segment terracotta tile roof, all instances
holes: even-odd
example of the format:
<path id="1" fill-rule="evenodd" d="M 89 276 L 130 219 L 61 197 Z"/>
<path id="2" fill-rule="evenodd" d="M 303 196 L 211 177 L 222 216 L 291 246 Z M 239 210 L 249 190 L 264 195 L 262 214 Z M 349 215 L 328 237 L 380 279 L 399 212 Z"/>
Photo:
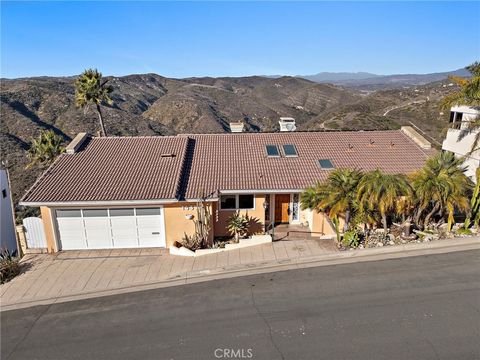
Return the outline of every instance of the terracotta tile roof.
<path id="1" fill-rule="evenodd" d="M 38 180 L 21 201 L 23 202 L 60 202 L 93 201 L 138 200 L 163 199 L 175 199 L 178 192 L 188 139 L 180 137 L 111 137 L 88 139 L 79 152 L 72 154 L 62 154 L 55 162 Z M 174 157 L 162 157 L 161 154 L 174 154 Z"/>
<path id="2" fill-rule="evenodd" d="M 330 159 L 336 168 L 356 168 L 366 170 L 380 169 L 389 173 L 410 173 L 422 167 L 428 157 L 434 154 L 435 150 L 423 150 L 402 132 L 398 131 L 329 132 L 297 132 L 189 135 L 195 142 L 192 162 L 186 194 L 186 198 L 194 198 L 201 188 L 209 191 L 220 190 L 262 190 L 303 189 L 327 177 L 330 171 L 319 168 L 318 159 Z M 292 144 L 297 148 L 298 157 L 283 157 L 271 158 L 267 157 L 265 147 L 268 144 L 278 145 L 282 154 L 282 144 Z"/>
<path id="3" fill-rule="evenodd" d="M 401 131 L 367 131 L 363 132 L 314 132 L 181 135 L 174 137 L 128 137 L 94 138 L 85 143 L 79 152 L 74 154 L 63 154 L 38 180 L 22 199 L 22 203 L 145 200 L 196 198 L 203 192 L 210 192 L 234 190 L 286 190 L 303 189 L 328 176 L 329 170 L 321 169 L 318 163 L 319 159 L 330 159 L 336 168 L 357 168 L 366 170 L 381 169 L 389 173 L 409 173 L 421 168 L 434 150 L 423 150 Z M 267 157 L 265 148 L 267 144 L 278 145 L 282 156 L 277 158 Z M 299 157 L 284 157 L 282 144 L 294 144 Z M 174 153 L 176 157 L 160 157 L 164 153 Z"/>

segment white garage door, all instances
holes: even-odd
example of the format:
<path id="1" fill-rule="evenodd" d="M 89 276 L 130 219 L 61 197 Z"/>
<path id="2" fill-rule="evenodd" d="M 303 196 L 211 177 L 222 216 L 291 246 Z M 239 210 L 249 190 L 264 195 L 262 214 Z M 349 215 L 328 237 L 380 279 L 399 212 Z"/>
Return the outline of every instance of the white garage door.
<path id="1" fill-rule="evenodd" d="M 125 248 L 146 247 L 165 247 L 164 217 L 161 208 L 115 208 L 113 209 L 71 209 L 57 210 L 56 215 L 60 240 L 60 248 L 64 250 L 85 249 Z"/>

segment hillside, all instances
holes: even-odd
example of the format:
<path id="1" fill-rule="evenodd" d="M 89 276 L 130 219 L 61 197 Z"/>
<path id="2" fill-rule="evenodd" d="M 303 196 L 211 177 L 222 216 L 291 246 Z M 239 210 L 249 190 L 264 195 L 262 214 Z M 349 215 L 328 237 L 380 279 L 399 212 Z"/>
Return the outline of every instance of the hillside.
<path id="1" fill-rule="evenodd" d="M 269 78 L 264 77 L 171 79 L 152 74 L 108 78 L 115 90 L 112 95 L 114 106 L 104 108 L 106 127 L 109 135 L 163 135 L 180 133 L 223 132 L 228 131 L 228 122 L 241 120 L 245 122 L 247 131 L 277 131 L 279 116 L 291 116 L 297 119 L 298 130 L 377 129 L 390 129 L 412 123 L 426 131 L 428 135 L 440 141 L 447 119 L 439 116 L 438 104 L 441 97 L 453 88 L 441 82 L 402 90 L 385 90 L 368 94 L 330 84 L 319 84 L 303 79 L 291 77 Z M 39 168 L 24 169 L 28 163 L 26 155 L 31 139 L 45 129 L 51 129 L 63 137 L 66 143 L 79 132 L 84 131 L 95 134 L 97 130 L 97 117 L 93 111 L 85 113 L 74 106 L 74 78 L 41 77 L 9 80 L 2 80 L 0 94 L 2 119 L 0 137 L 2 160 L 6 160 L 11 174 L 13 196 L 16 202 L 43 169 Z"/>
<path id="2" fill-rule="evenodd" d="M 470 76 L 469 72 L 464 69 L 459 69 L 454 71 L 423 74 L 406 74 L 380 75 L 362 72 L 356 73 L 338 73 L 324 72 L 313 75 L 299 76 L 300 77 L 312 81 L 320 83 L 326 82 L 347 87 L 352 89 L 374 91 L 372 90 L 393 89 L 399 89 L 407 87 L 422 85 L 434 82 L 446 80 L 451 75 L 466 77 Z"/>

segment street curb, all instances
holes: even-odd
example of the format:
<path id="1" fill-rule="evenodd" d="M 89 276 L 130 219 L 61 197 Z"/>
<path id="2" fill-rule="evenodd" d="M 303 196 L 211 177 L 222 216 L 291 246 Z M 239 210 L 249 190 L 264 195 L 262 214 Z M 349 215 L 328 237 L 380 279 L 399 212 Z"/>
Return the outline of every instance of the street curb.
<path id="1" fill-rule="evenodd" d="M 48 298 L 5 305 L 0 305 L 1 312 L 41 305 L 46 305 L 128 293 L 176 286 L 251 275 L 306 268 L 385 260 L 416 256 L 422 256 L 445 253 L 480 249 L 480 239 L 476 237 L 468 237 L 437 241 L 430 243 L 408 244 L 382 248 L 375 248 L 359 250 L 345 251 L 325 255 L 291 259 L 268 261 L 238 265 L 225 268 L 218 268 L 210 270 L 190 271 L 172 278 L 155 282 L 143 283 L 131 286 L 105 290 L 80 293 L 52 298 Z"/>

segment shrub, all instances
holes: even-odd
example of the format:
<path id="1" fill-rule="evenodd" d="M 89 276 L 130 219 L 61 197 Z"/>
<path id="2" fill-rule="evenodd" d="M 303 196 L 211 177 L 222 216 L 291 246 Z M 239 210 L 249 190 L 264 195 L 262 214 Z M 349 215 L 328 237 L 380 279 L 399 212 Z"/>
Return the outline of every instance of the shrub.
<path id="1" fill-rule="evenodd" d="M 466 228 L 460 228 L 456 230 L 456 234 L 461 235 L 472 235 L 472 231 L 470 229 Z"/>
<path id="2" fill-rule="evenodd" d="M 359 245 L 361 238 L 359 233 L 355 230 L 348 230 L 350 231 L 346 231 L 343 235 L 342 241 L 342 245 L 345 247 L 356 247 Z"/>
<path id="3" fill-rule="evenodd" d="M 14 256 L 17 254 L 9 252 L 7 249 L 2 249 L 0 252 L 0 285 L 10 280 L 19 274 L 21 269 L 20 261 L 20 257 Z"/>
<path id="4" fill-rule="evenodd" d="M 248 216 L 241 215 L 237 210 L 228 220 L 227 229 L 230 234 L 234 235 L 236 241 L 237 240 L 238 241 L 240 237 L 245 235 L 247 233 L 249 226 L 249 220 Z"/>

